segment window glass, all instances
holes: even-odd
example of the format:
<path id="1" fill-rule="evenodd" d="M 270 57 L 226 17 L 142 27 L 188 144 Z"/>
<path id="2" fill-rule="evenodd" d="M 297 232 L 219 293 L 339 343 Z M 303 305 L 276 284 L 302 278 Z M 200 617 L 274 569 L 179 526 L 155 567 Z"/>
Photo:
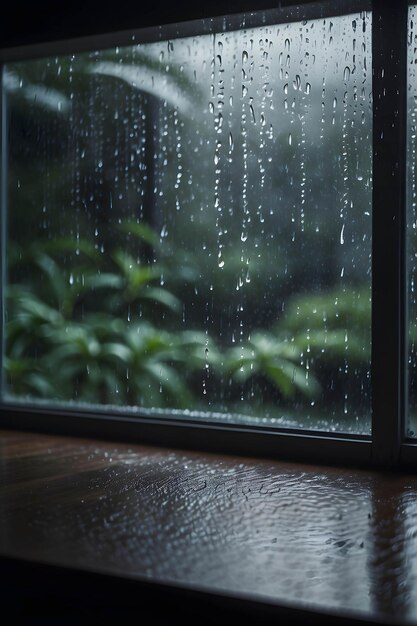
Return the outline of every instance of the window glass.
<path id="1" fill-rule="evenodd" d="M 371 44 L 370 13 L 247 28 L 160 41 L 12 63 L 5 65 L 3 85 L 7 98 L 8 150 L 5 396 L 10 400 L 107 408 L 114 410 L 248 424 L 370 433 L 371 157 Z"/>
<path id="2" fill-rule="evenodd" d="M 417 295 L 416 291 L 417 263 L 417 206 L 416 177 L 417 173 L 416 166 L 417 143 L 416 139 L 417 119 L 417 74 L 416 70 L 417 56 L 417 33 L 416 29 L 417 5 L 409 7 L 408 26 L 408 79 L 407 102 L 408 108 L 407 143 L 408 169 L 407 200 L 408 222 L 407 226 L 408 242 L 408 283 L 409 305 L 409 342 L 408 365 L 409 413 L 407 427 L 407 435 L 414 437 L 417 433 L 417 358 L 416 353 L 417 331 Z"/>

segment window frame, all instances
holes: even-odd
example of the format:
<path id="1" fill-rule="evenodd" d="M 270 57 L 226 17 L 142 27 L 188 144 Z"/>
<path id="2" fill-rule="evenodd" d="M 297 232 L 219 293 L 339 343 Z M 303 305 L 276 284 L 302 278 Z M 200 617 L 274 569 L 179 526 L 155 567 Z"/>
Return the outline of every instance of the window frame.
<path id="1" fill-rule="evenodd" d="M 406 205 L 407 35 L 408 0 L 390 0 L 386 2 L 365 0 L 350 0 L 338 3 L 333 0 L 314 1 L 306 0 L 299 5 L 293 0 L 282 0 L 273 15 L 277 14 L 281 22 L 333 16 L 360 10 L 372 10 L 373 173 L 372 226 L 372 345 L 371 368 L 372 408 L 372 436 L 336 434 L 328 432 L 232 425 L 184 419 L 110 414 L 98 407 L 95 411 L 24 406 L 0 400 L 0 427 L 63 434 L 126 440 L 171 447 L 182 447 L 237 454 L 304 461 L 387 468 L 417 468 L 417 441 L 405 437 L 405 414 L 407 406 L 407 308 Z M 13 60 L 131 43 L 136 31 L 115 32 L 53 42 L 49 41 L 0 50 L 0 64 Z M 5 277 L 7 145 L 4 95 L 1 104 L 1 200 L 2 212 L 0 281 L 5 285 Z M 159 32 L 166 38 L 202 32 L 201 22 L 181 21 L 181 33 L 177 31 L 176 24 L 168 23 Z M 207 26 L 230 30 L 241 21 L 241 12 L 223 17 L 217 7 Z M 155 27 L 149 24 L 138 32 L 141 41 L 155 40 Z M 2 319 L 0 341 L 4 345 L 4 308 L 2 295 Z M 260 20 L 252 13 L 247 13 L 247 26 Z"/>

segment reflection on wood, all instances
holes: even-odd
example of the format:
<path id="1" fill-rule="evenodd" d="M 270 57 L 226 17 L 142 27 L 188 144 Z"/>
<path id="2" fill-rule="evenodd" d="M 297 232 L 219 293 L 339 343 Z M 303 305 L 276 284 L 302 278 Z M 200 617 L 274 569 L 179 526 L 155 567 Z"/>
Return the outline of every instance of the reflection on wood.
<path id="1" fill-rule="evenodd" d="M 303 465 L 98 441 L 1 431 L 0 440 L 0 554 L 5 557 L 107 575 L 133 581 L 147 581 L 251 599 L 262 602 L 367 619 L 408 619 L 417 624 L 417 476 L 388 474 Z"/>

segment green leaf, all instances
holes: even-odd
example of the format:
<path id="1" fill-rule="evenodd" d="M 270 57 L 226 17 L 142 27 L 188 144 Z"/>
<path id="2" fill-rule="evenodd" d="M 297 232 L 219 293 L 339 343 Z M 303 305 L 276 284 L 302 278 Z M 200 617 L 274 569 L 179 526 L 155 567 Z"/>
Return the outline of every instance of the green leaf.
<path id="1" fill-rule="evenodd" d="M 130 364 L 132 360 L 132 350 L 127 346 L 121 343 L 107 343 L 102 346 L 102 357 L 115 357 L 119 360 L 126 365 Z"/>
<path id="2" fill-rule="evenodd" d="M 88 257 L 91 260 L 96 261 L 100 261 L 100 254 L 93 244 L 90 243 L 84 239 L 77 239 L 67 237 L 63 238 L 58 238 L 51 240 L 36 241 L 29 249 L 29 255 L 34 256 L 38 256 L 44 254 L 63 254 L 72 253 L 77 254 L 81 253 Z"/>
<path id="3" fill-rule="evenodd" d="M 118 275 L 114 273 L 101 273 L 88 276 L 85 279 L 85 287 L 92 290 L 103 289 L 108 289 L 119 290 L 123 288 L 124 282 L 122 278 Z"/>
<path id="4" fill-rule="evenodd" d="M 36 83 L 23 80 L 19 74 L 5 69 L 3 83 L 6 91 L 10 97 L 29 102 L 31 107 L 36 106 L 59 115 L 68 115 L 71 109 L 71 101 L 67 94 L 41 82 Z"/>
<path id="5" fill-rule="evenodd" d="M 143 297 L 146 299 L 157 302 L 177 313 L 181 311 L 182 307 L 181 302 L 179 299 L 166 289 L 155 287 L 147 287 L 143 293 Z"/>
<path id="6" fill-rule="evenodd" d="M 32 372 L 27 375 L 24 380 L 25 384 L 31 389 L 37 393 L 37 395 L 47 398 L 52 398 L 55 394 L 53 380 L 48 376 L 46 372 L 42 373 Z"/>
<path id="7" fill-rule="evenodd" d="M 243 383 L 253 376 L 257 374 L 260 370 L 260 365 L 253 359 L 247 359 L 241 361 L 239 365 L 234 369 L 233 375 L 233 379 L 239 383 Z"/>
<path id="8" fill-rule="evenodd" d="M 36 297 L 31 294 L 30 295 L 26 294 L 21 296 L 19 299 L 20 310 L 17 312 L 16 317 L 21 320 L 30 327 L 31 324 L 36 323 L 42 323 L 42 322 L 53 325 L 59 324 L 63 319 L 61 314 L 55 309 L 44 303 Z"/>
<path id="9" fill-rule="evenodd" d="M 314 397 L 320 392 L 320 386 L 312 373 L 308 372 L 304 369 L 292 363 L 282 361 L 268 364 L 265 369 L 267 375 L 277 386 L 286 397 L 292 396 L 297 388 L 305 395 L 309 397 Z"/>
<path id="10" fill-rule="evenodd" d="M 113 259 L 126 279 L 128 284 L 128 289 L 130 293 L 130 298 L 138 297 L 140 294 L 143 287 L 159 277 L 160 273 L 156 266 L 142 265 L 129 254 L 118 249 L 113 255 Z"/>
<path id="11" fill-rule="evenodd" d="M 144 64 L 134 64 L 106 61 L 99 61 L 90 66 L 91 73 L 98 74 L 119 79 L 125 82 L 132 88 L 154 96 L 185 113 L 186 113 L 192 108 L 192 101 L 189 94 L 179 85 L 172 74 L 166 72 L 164 66 L 159 66 L 160 77 L 156 76 L 157 70 L 155 66 L 151 68 Z"/>
<path id="12" fill-rule="evenodd" d="M 42 253 L 37 256 L 35 260 L 37 265 L 39 266 L 48 277 L 56 299 L 58 304 L 60 304 L 67 298 L 69 289 L 69 283 L 65 279 L 62 271 L 54 259 L 48 255 Z"/>
<path id="13" fill-rule="evenodd" d="M 169 393 L 171 397 L 175 399 L 175 405 L 182 407 L 186 406 L 190 400 L 190 394 L 186 385 L 181 375 L 180 375 L 171 367 L 161 362 L 149 362 L 144 365 L 145 370 L 152 375 L 155 380 L 159 382 L 160 386 Z"/>
<path id="14" fill-rule="evenodd" d="M 265 372 L 268 377 L 276 386 L 279 390 L 285 397 L 289 397 L 294 395 L 295 389 L 295 379 L 292 378 L 293 374 L 289 375 L 281 366 L 277 365 L 268 364 L 265 368 Z"/>
<path id="15" fill-rule="evenodd" d="M 160 240 L 157 235 L 151 227 L 145 223 L 141 222 L 139 223 L 135 221 L 131 220 L 127 220 L 118 225 L 118 227 L 121 231 L 125 233 L 134 235 L 138 239 L 156 249 L 160 249 Z"/>

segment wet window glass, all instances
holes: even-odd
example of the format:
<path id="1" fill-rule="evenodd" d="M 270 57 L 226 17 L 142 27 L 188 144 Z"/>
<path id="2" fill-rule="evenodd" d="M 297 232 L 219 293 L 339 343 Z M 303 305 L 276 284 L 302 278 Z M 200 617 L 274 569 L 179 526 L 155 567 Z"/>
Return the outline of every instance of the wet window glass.
<path id="1" fill-rule="evenodd" d="M 131 45 L 5 64 L 3 80 L 7 121 L 7 268 L 5 342 L 5 397 L 13 402 L 84 407 L 232 423 L 363 433 L 370 433 L 371 191 L 372 130 L 370 13 L 337 17 L 240 29 L 140 43 L 140 32 Z"/>
<path id="2" fill-rule="evenodd" d="M 417 436 L 417 356 L 416 352 L 417 342 L 417 294 L 416 290 L 417 266 L 417 171 L 416 167 L 417 159 L 417 42 L 417 5 L 409 7 L 408 26 L 408 85 L 407 96 L 408 100 L 407 149 L 407 174 L 408 178 L 407 191 L 407 204 L 408 282 L 409 316 L 408 380 L 409 400 L 409 413 L 407 427 L 407 434 L 413 437 Z"/>

